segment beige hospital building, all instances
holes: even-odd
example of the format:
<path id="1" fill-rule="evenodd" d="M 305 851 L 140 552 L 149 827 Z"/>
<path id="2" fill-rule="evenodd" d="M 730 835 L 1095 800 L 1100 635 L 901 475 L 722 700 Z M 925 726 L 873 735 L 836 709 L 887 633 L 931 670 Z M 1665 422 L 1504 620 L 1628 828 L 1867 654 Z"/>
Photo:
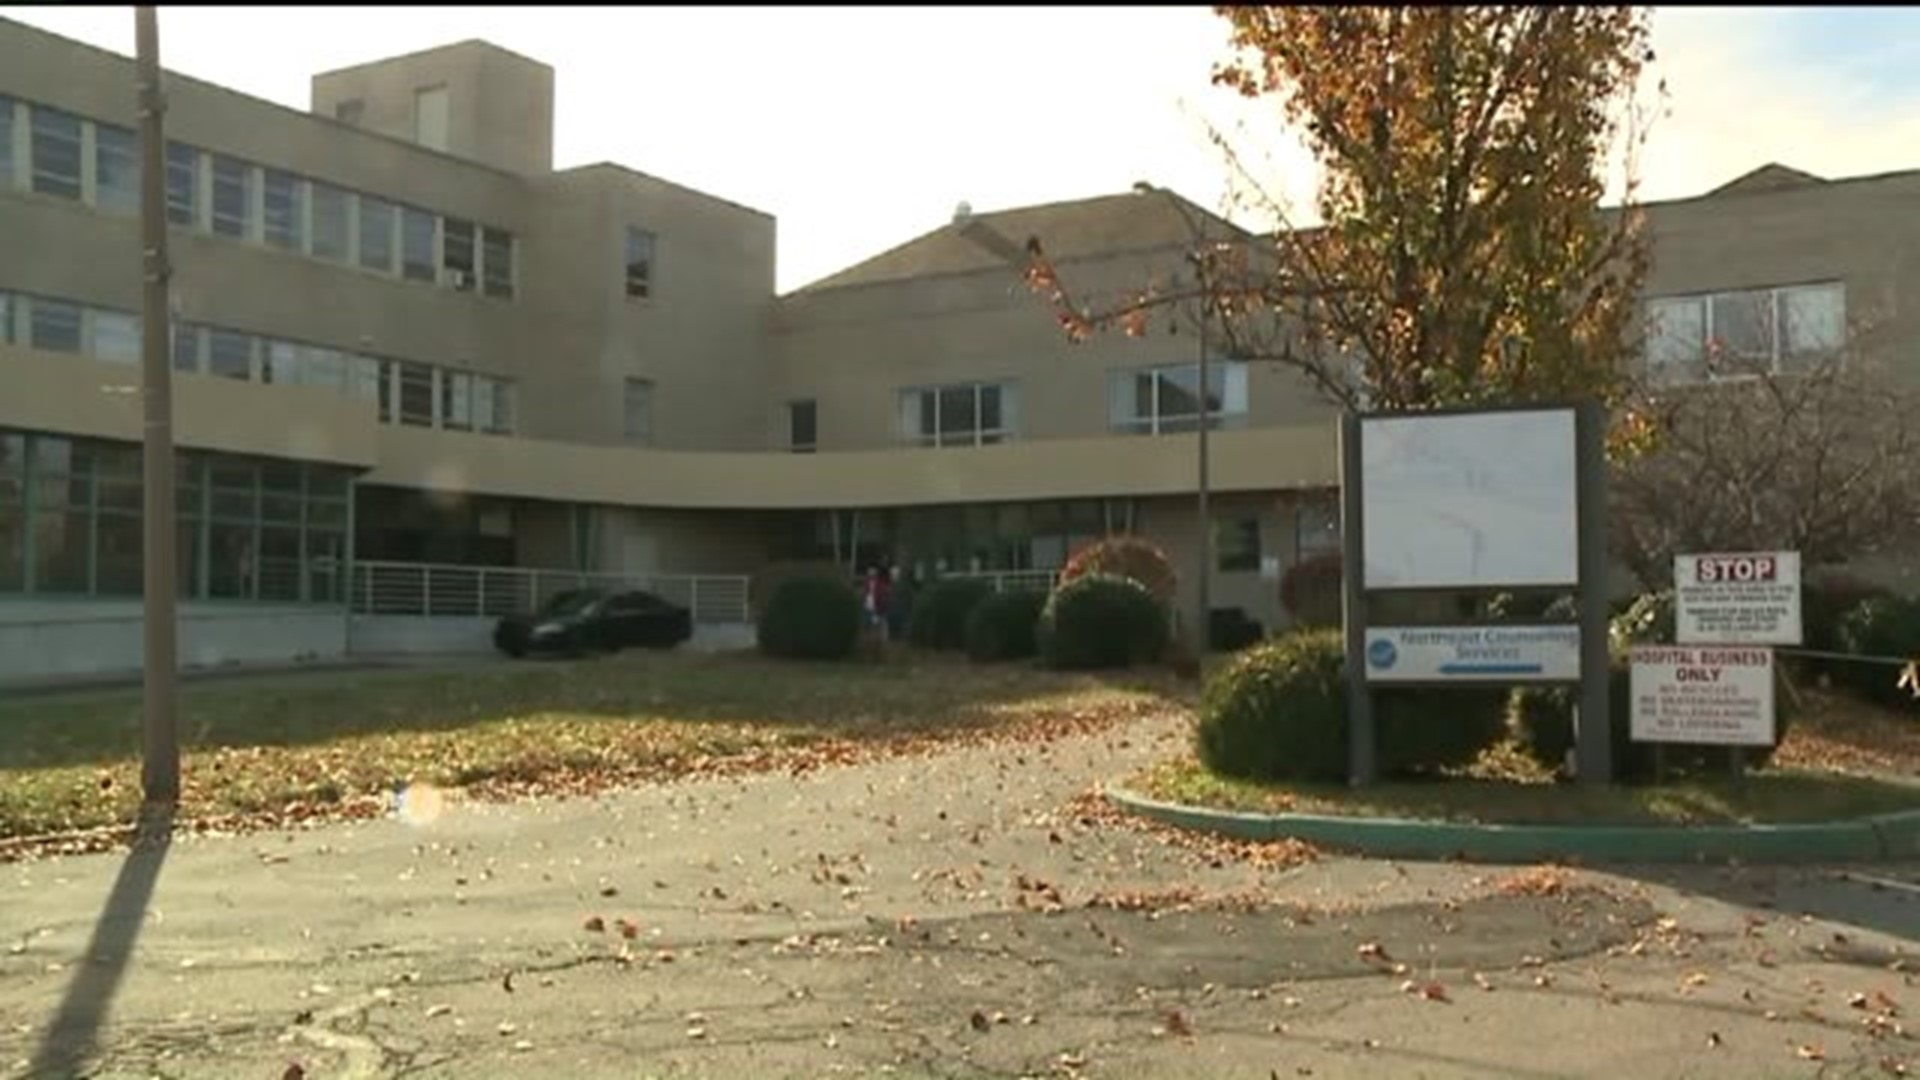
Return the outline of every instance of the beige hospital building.
<path id="1" fill-rule="evenodd" d="M 305 113 L 180 75 L 169 76 L 165 166 L 171 253 L 183 664 L 297 660 L 359 652 L 483 647 L 491 618 L 579 580 L 633 580 L 693 606 L 705 633 L 738 633 L 769 574 L 808 564 L 1044 577 L 1083 541 L 1127 531 L 1164 544 L 1186 571 L 1209 530 L 1214 539 L 1212 602 L 1279 628 L 1278 574 L 1337 543 L 1334 414 L 1289 370 L 1216 360 L 1210 406 L 1211 530 L 1195 519 L 1198 338 L 1160 333 L 1071 344 L 1018 275 L 1024 241 L 1037 234 L 1075 280 L 1118 287 L 1178 264 L 1201 210 L 1156 191 L 965 215 L 792 293 L 775 293 L 776 222 L 769 214 L 614 163 L 553 169 L 554 70 L 474 40 L 315 75 Z M 134 68 L 131 59 L 0 18 L 0 680 L 138 667 L 140 654 L 140 262 Z M 1841 341 L 1851 309 L 1902 313 L 1897 288 L 1920 253 L 1920 175 L 1825 180 L 1770 166 L 1706 195 L 1657 205 L 1649 309 L 1659 316 L 1651 359 L 1679 379 L 1700 377 L 1707 336 L 1745 335 L 1744 347 L 1783 368 Z"/>

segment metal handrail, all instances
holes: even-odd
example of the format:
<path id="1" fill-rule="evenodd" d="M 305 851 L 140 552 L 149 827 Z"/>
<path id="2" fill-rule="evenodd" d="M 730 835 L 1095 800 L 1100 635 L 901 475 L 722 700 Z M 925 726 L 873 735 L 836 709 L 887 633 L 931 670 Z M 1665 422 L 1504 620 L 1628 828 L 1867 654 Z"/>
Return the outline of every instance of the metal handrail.
<path id="1" fill-rule="evenodd" d="M 578 588 L 630 589 L 647 591 L 688 608 L 696 623 L 740 623 L 750 621 L 749 604 L 750 578 L 744 575 L 623 575 L 529 568 L 357 560 L 352 567 L 349 594 L 350 609 L 354 614 L 438 617 L 493 617 L 530 612 L 562 592 Z"/>

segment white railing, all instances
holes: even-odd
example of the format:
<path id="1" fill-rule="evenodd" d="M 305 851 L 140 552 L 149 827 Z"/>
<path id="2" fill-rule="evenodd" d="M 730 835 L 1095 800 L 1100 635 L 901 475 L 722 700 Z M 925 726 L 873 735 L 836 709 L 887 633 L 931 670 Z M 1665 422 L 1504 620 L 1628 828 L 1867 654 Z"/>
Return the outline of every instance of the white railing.
<path id="1" fill-rule="evenodd" d="M 951 571 L 942 576 L 980 579 L 989 582 L 995 592 L 1026 591 L 1051 592 L 1057 583 L 1059 575 L 1058 570 L 1021 570 L 1017 571 Z"/>
<path id="2" fill-rule="evenodd" d="M 536 569 L 370 561 L 359 561 L 353 565 L 350 594 L 351 611 L 356 614 L 443 617 L 495 617 L 532 611 L 564 591 L 583 588 L 644 590 L 690 609 L 696 623 L 749 623 L 749 578 L 744 575 L 619 575 Z"/>

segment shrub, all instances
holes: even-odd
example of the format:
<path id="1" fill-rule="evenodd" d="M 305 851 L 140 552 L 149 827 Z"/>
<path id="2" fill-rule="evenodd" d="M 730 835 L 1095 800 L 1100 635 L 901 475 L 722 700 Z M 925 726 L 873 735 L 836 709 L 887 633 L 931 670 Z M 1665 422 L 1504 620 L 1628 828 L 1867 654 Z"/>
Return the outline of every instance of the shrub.
<path id="1" fill-rule="evenodd" d="M 1218 774 L 1256 779 L 1335 782 L 1345 779 L 1347 768 L 1347 717 L 1343 636 L 1336 630 L 1320 629 L 1295 632 L 1268 641 L 1241 654 L 1207 682 L 1202 694 L 1195 749 L 1204 766 Z"/>
<path id="2" fill-rule="evenodd" d="M 1424 776 L 1446 769 L 1469 765 L 1508 734 L 1507 709 L 1509 690 L 1505 686 L 1432 689 L 1376 689 L 1374 697 L 1379 768 L 1383 775 Z"/>
<path id="3" fill-rule="evenodd" d="M 1214 652 L 1237 652 L 1265 638 L 1265 629 L 1259 621 L 1249 616 L 1241 607 L 1224 608 L 1210 611 L 1208 644 Z"/>
<path id="4" fill-rule="evenodd" d="M 757 630 L 758 646 L 767 655 L 799 659 L 840 659 L 851 655 L 858 640 L 864 613 L 859 599 L 847 583 L 832 577 L 800 577 L 783 581 L 775 590 L 762 613 Z"/>
<path id="5" fill-rule="evenodd" d="M 1031 658 L 1037 654 L 1037 623 L 1049 597 L 1044 592 L 1024 590 L 996 594 L 987 598 L 973 608 L 966 627 L 966 648 L 971 658 L 980 662 Z"/>
<path id="6" fill-rule="evenodd" d="M 1636 645 L 1673 644 L 1676 639 L 1676 604 L 1674 591 L 1666 589 L 1642 594 L 1610 621 L 1610 648 L 1617 651 Z"/>
<path id="7" fill-rule="evenodd" d="M 1862 601 L 1841 619 L 1837 635 L 1840 651 L 1864 657 L 1886 657 L 1910 659 L 1920 654 L 1920 598 L 1883 596 Z M 1868 699 L 1889 705 L 1913 706 L 1915 700 L 1909 691 L 1898 686 L 1898 668 L 1885 663 L 1852 661 L 1843 663 L 1837 673 L 1843 684 Z"/>
<path id="8" fill-rule="evenodd" d="M 1343 601 L 1342 559 L 1338 553 L 1326 553 L 1295 563 L 1282 576 L 1280 584 L 1280 601 L 1299 627 L 1340 626 L 1342 621 Z"/>
<path id="9" fill-rule="evenodd" d="M 1170 607 L 1176 599 L 1178 578 L 1167 555 L 1157 546 L 1139 537 L 1115 536 L 1089 545 L 1076 552 L 1061 571 L 1059 582 L 1061 586 L 1085 576 L 1099 574 L 1130 579 L 1142 585 L 1160 604 Z"/>
<path id="10" fill-rule="evenodd" d="M 1294 631 L 1247 650 L 1206 683 L 1202 696 L 1195 748 L 1205 766 L 1219 774 L 1260 779 L 1337 782 L 1347 777 L 1349 724 L 1343 635 L 1337 630 L 1322 628 Z M 1385 775 L 1421 775 L 1470 763 L 1506 735 L 1506 691 L 1500 688 L 1465 688 L 1445 690 L 1377 690 L 1375 700 L 1380 771 Z"/>
<path id="11" fill-rule="evenodd" d="M 908 629 L 908 640 L 918 647 L 941 650 L 959 650 L 966 646 L 968 620 L 976 606 L 993 593 L 992 587 L 984 580 L 976 578 L 951 577 L 938 580 L 914 598 Z"/>
<path id="12" fill-rule="evenodd" d="M 1047 601 L 1039 626 L 1039 645 L 1050 666 L 1073 669 L 1099 669 L 1125 667 L 1157 660 L 1168 645 L 1169 631 L 1167 609 L 1140 583 L 1126 577 L 1092 573 L 1062 584 Z"/>

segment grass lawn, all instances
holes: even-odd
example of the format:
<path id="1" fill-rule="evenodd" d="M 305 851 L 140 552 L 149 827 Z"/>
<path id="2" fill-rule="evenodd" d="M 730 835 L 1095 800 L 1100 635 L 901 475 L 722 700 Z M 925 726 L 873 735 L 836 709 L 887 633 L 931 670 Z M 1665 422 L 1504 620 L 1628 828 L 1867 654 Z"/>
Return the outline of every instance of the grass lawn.
<path id="1" fill-rule="evenodd" d="M 1425 782 L 1383 783 L 1360 792 L 1336 785 L 1255 782 L 1212 775 L 1189 752 L 1129 780 L 1127 786 L 1164 801 L 1253 812 L 1294 812 L 1495 823 L 1682 824 L 1821 821 L 1920 808 L 1920 734 L 1920 715 L 1896 713 L 1831 692 L 1807 691 L 1801 711 L 1769 769 L 1750 774 L 1741 787 L 1721 778 L 1602 788 L 1557 783 L 1511 747 L 1496 748 L 1462 776 Z"/>
<path id="2" fill-rule="evenodd" d="M 272 825 L 302 818 L 377 814 L 396 785 L 422 781 L 483 795 L 589 791 L 617 784 L 740 768 L 795 768 L 867 753 L 909 749 L 932 739 L 983 738 L 1030 730 L 1092 725 L 1168 706 L 1175 685 L 1158 675 L 1119 681 L 1057 674 L 1021 665 L 974 667 L 964 661 L 915 657 L 880 663 L 802 664 L 737 655 L 633 653 L 576 662 L 522 662 L 434 672 L 321 673 L 189 683 L 182 688 L 183 817 Z M 0 705 L 0 839 L 85 829 L 129 822 L 139 802 L 140 698 L 130 690 L 34 699 Z"/>

